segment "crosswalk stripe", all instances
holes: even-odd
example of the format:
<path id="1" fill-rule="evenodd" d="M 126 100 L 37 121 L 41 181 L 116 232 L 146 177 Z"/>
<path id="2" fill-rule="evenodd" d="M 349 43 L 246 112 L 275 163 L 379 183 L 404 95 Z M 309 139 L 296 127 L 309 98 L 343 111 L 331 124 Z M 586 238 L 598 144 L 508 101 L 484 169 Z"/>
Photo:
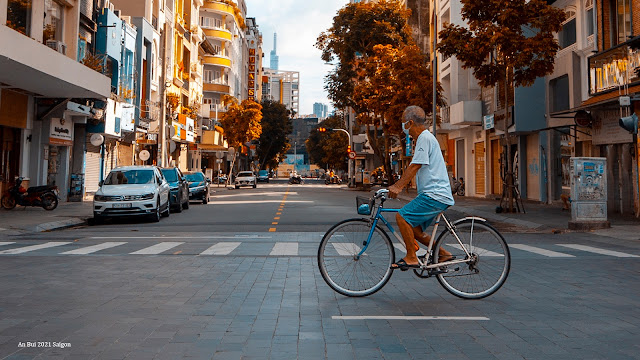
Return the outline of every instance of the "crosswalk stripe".
<path id="1" fill-rule="evenodd" d="M 242 242 L 220 242 L 210 247 L 206 250 L 199 254 L 201 255 L 227 255 L 237 248 Z"/>
<path id="2" fill-rule="evenodd" d="M 553 251 L 532 246 L 524 244 L 510 244 L 509 247 L 518 249 L 530 252 L 549 257 L 576 257 L 573 255 Z"/>
<path id="3" fill-rule="evenodd" d="M 183 242 L 162 242 L 157 244 L 137 251 L 129 253 L 135 255 L 153 255 L 158 254 L 185 243 Z"/>
<path id="4" fill-rule="evenodd" d="M 67 255 L 84 255 L 94 253 L 98 251 L 122 245 L 128 242 L 106 242 L 104 243 L 73 250 L 60 253 Z"/>
<path id="5" fill-rule="evenodd" d="M 270 256 L 294 256 L 298 255 L 298 242 L 277 242 L 272 249 Z"/>
<path id="6" fill-rule="evenodd" d="M 332 243 L 333 246 L 340 256 L 352 256 L 359 253 L 361 249 L 360 248 L 360 247 L 355 244 L 351 243 Z"/>
<path id="7" fill-rule="evenodd" d="M 0 246 L 13 244 L 16 242 L 0 242 Z"/>
<path id="8" fill-rule="evenodd" d="M 636 258 L 640 256 L 611 250 L 603 249 L 598 248 L 584 245 L 574 244 L 556 244 L 556 245 L 569 248 L 580 250 L 588 252 L 617 257 L 627 257 Z"/>
<path id="9" fill-rule="evenodd" d="M 478 247 L 474 246 L 472 251 L 479 254 L 480 255 L 490 257 L 504 257 L 504 254 L 501 254 L 491 251 Z M 461 250 L 463 249 L 461 245 L 459 244 L 447 244 L 447 245 Z"/>
<path id="10" fill-rule="evenodd" d="M 0 254 L 7 255 L 20 254 L 29 252 L 42 249 L 54 247 L 68 244 L 71 242 L 49 242 L 41 244 L 29 246 L 18 248 L 0 251 Z"/>

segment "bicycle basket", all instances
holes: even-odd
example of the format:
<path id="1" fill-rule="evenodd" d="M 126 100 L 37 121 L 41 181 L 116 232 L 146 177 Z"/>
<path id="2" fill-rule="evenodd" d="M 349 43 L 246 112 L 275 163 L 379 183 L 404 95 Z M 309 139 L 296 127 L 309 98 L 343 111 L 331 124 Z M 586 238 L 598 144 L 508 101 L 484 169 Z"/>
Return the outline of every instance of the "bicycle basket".
<path id="1" fill-rule="evenodd" d="M 356 196 L 356 203 L 357 213 L 360 215 L 371 215 L 372 209 L 373 209 L 374 199 L 372 198 L 368 198 L 360 196 Z"/>

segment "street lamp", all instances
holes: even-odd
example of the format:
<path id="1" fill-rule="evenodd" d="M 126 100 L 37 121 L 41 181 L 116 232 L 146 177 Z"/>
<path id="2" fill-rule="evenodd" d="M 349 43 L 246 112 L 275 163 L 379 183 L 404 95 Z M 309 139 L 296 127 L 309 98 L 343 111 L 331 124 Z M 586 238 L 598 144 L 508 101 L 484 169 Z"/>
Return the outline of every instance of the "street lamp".
<path id="1" fill-rule="evenodd" d="M 351 186 L 351 182 L 353 177 L 353 172 L 354 166 L 353 162 L 354 160 L 349 157 L 348 160 L 348 164 L 349 182 L 349 186 Z M 336 129 L 331 129 L 329 130 L 336 131 L 341 131 L 347 134 L 348 138 L 348 152 L 351 152 L 352 147 L 351 136 L 351 135 L 347 130 L 339 128 L 334 128 Z"/>

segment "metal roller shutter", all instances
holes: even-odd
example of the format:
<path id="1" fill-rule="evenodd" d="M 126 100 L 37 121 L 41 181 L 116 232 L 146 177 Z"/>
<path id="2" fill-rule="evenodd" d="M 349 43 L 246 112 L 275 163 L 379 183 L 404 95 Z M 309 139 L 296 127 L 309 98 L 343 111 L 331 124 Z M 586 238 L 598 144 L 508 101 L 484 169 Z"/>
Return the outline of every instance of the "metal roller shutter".
<path id="1" fill-rule="evenodd" d="M 88 193 L 95 193 L 98 189 L 98 185 L 100 177 L 100 146 L 95 146 L 90 143 L 90 136 L 93 134 L 87 134 L 86 148 L 85 165 L 85 191 Z"/>

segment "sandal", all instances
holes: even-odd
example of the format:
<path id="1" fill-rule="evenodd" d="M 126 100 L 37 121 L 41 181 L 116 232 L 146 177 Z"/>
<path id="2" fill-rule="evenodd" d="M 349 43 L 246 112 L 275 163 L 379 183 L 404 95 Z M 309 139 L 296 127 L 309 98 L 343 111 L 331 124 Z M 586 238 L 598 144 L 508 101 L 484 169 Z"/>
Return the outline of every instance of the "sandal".
<path id="1" fill-rule="evenodd" d="M 420 268 L 420 265 L 418 264 L 407 264 L 405 260 L 403 258 L 395 263 L 390 267 L 392 270 L 399 269 L 402 271 L 406 271 L 410 268 Z"/>

